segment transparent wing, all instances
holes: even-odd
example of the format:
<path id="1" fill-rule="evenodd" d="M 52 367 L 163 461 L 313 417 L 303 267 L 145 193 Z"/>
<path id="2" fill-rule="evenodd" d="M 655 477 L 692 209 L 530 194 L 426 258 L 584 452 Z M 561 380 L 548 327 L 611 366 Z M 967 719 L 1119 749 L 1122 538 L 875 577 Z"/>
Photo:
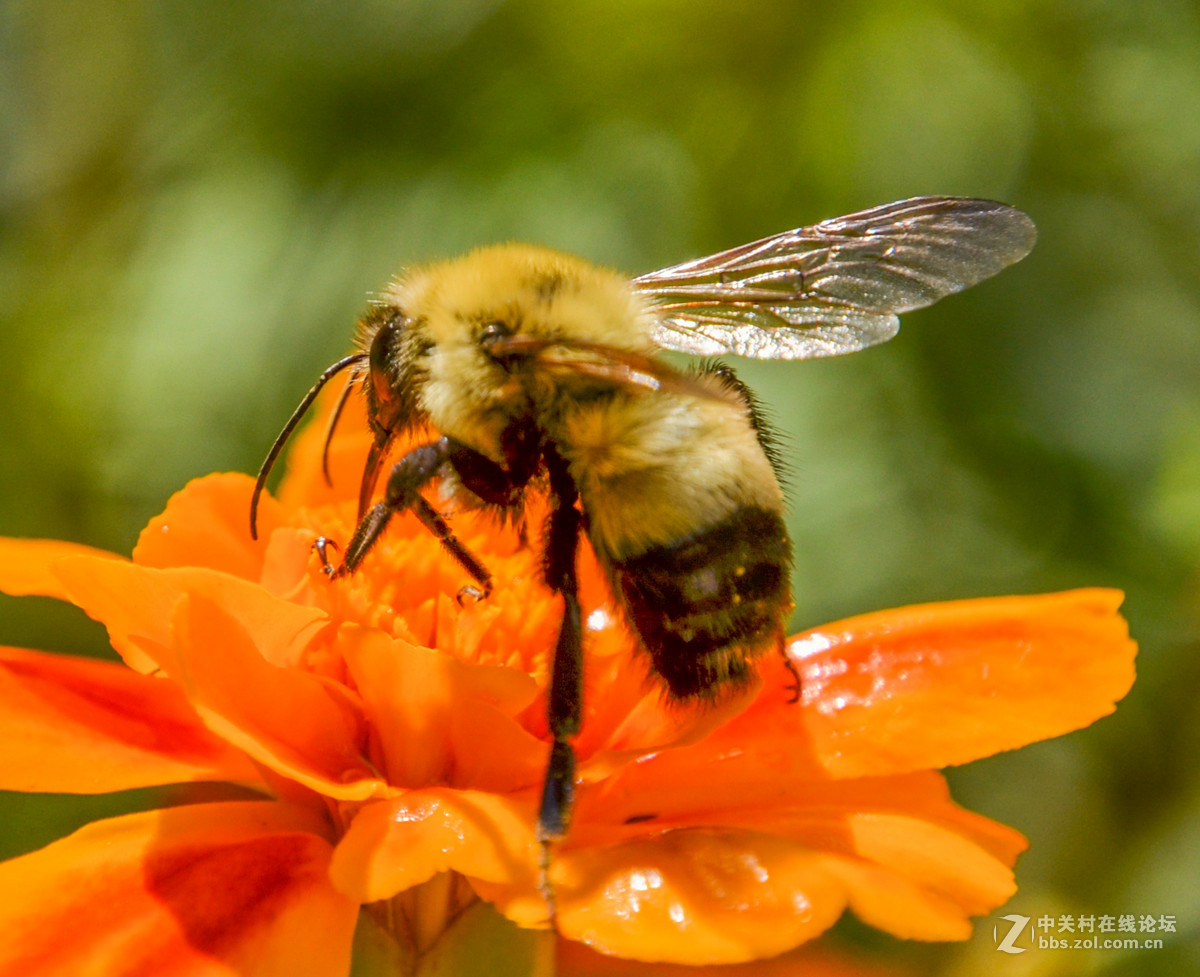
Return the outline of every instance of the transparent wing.
<path id="1" fill-rule="evenodd" d="M 638 277 L 631 283 L 660 313 L 653 339 L 662 348 L 700 355 L 728 353 L 762 359 L 801 359 L 852 352 L 890 339 L 899 329 L 898 314 L 925 306 L 986 279 L 1028 254 L 1037 236 L 1033 222 L 1025 213 L 995 201 L 948 197 L 916 197 L 804 227 Z"/>

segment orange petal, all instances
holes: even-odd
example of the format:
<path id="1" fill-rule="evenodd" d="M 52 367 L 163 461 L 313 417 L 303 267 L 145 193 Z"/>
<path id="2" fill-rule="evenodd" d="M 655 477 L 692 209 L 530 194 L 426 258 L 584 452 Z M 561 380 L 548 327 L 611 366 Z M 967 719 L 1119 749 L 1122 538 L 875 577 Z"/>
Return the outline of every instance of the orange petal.
<path id="1" fill-rule="evenodd" d="M 1063 732 L 1106 711 L 1131 682 L 1133 647 L 1115 610 L 1118 596 L 1106 591 L 1085 591 L 1039 598 L 1010 598 L 917 608 L 871 615 L 817 632 L 830 647 L 803 660 L 807 703 L 787 704 L 787 670 L 773 656 L 763 663 L 764 691 L 753 707 L 697 744 L 662 752 L 619 770 L 605 783 L 581 789 L 573 838 L 581 844 L 628 838 L 635 832 L 716 823 L 806 836 L 795 820 L 823 810 L 832 838 L 838 837 L 836 820 L 860 811 L 907 815 L 940 825 L 971 841 L 1008 867 L 1025 844 L 1018 833 L 960 809 L 949 801 L 939 778 L 912 781 L 920 769 Z M 868 663 L 875 670 L 867 675 L 878 716 L 849 693 Z M 927 651 L 919 669 L 909 638 Z M 914 773 L 852 780 L 898 768 Z M 917 629 L 913 620 L 939 623 L 940 629 Z M 1079 705 L 1061 703 L 1078 691 Z"/>
<path id="2" fill-rule="evenodd" d="M 660 751 L 679 749 L 702 740 L 746 709 L 760 692 L 761 683 L 758 677 L 719 702 L 698 707 L 687 707 L 667 702 L 661 690 L 655 688 L 643 693 L 621 721 L 614 723 L 605 736 L 604 747 L 589 755 L 584 752 L 588 745 L 586 731 L 580 738 L 585 744 L 580 752 L 579 776 L 584 782 L 610 777 L 632 761 Z"/>
<path id="3" fill-rule="evenodd" d="M 1092 589 L 1027 597 L 1006 597 L 919 605 L 864 615 L 805 632 L 792 639 L 788 649 L 802 676 L 802 702 L 790 705 L 785 690 L 791 679 L 776 655 L 763 661 L 764 693 L 755 705 L 704 741 L 713 756 L 726 756 L 736 746 L 739 762 L 771 771 L 775 777 L 812 777 L 817 769 L 835 777 L 874 776 L 959 764 L 1072 731 L 1108 714 L 1133 683 L 1136 648 L 1118 611 L 1120 592 Z"/>
<path id="4" fill-rule="evenodd" d="M 563 850 L 550 870 L 557 895 L 559 932 L 604 952 L 646 961 L 660 960 L 693 965 L 748 961 L 781 953 L 823 932 L 849 904 L 865 921 L 900 936 L 930 940 L 964 939 L 971 934 L 969 916 L 986 912 L 1005 901 L 1015 889 L 1011 872 L 991 855 L 961 835 L 917 818 L 861 813 L 807 825 L 809 837 L 804 843 L 775 828 L 771 833 L 734 828 L 683 829 L 623 845 Z M 513 919 L 529 925 L 545 914 L 526 893 L 509 898 L 476 885 Z"/>
<path id="5" fill-rule="evenodd" d="M 206 729 L 175 683 L 147 677 L 119 665 L 86 659 L 0 647 L 0 740 L 6 744 L 0 755 L 0 787 L 10 790 L 83 793 L 99 793 L 141 787 L 201 780 L 255 783 L 261 780 L 253 764 Z"/>
<path id="6" fill-rule="evenodd" d="M 591 900 L 603 899 L 607 916 L 640 913 L 641 889 L 606 884 L 607 865 L 586 853 L 621 851 L 628 846 L 640 851 L 648 871 L 659 868 L 652 846 L 664 842 L 667 853 L 687 835 L 713 840 L 718 854 L 738 839 L 769 837 L 820 858 L 824 880 L 838 880 L 839 906 L 848 901 L 865 920 L 900 936 L 925 939 L 958 939 L 970 934 L 968 917 L 984 913 L 1007 900 L 1015 889 L 1010 866 L 1026 844 L 1018 833 L 952 804 L 943 777 L 931 771 L 881 778 L 810 781 L 805 789 L 781 792 L 768 782 L 711 786 L 719 780 L 702 768 L 693 771 L 697 783 L 689 786 L 668 780 L 637 792 L 584 787 L 576 811 L 576 824 L 555 860 L 584 869 L 570 884 Z M 495 900 L 510 917 L 527 924 L 541 918 L 536 903 L 517 895 L 506 903 L 504 894 L 482 893 Z M 714 920 L 704 924 L 733 933 L 741 924 L 733 921 L 726 927 Z M 651 781 L 658 756 L 643 764 Z M 605 943 L 610 952 L 625 954 L 627 949 Z"/>
<path id="7" fill-rule="evenodd" d="M 263 587 L 270 592 L 295 602 L 323 606 L 328 597 L 329 579 L 322 574 L 316 582 L 308 573 L 309 565 L 314 556 L 315 534 L 310 530 L 301 530 L 282 527 L 272 531 L 266 546 L 260 581 Z"/>
<path id="8" fill-rule="evenodd" d="M 858 857 L 831 860 L 831 867 L 848 886 L 851 909 L 865 922 L 902 938 L 928 940 L 963 940 L 971 936 L 970 916 L 985 914 L 1009 899 L 1017 889 L 1010 869 L 968 840 L 937 825 L 912 818 L 864 812 L 847 819 L 846 826 Z"/>
<path id="9" fill-rule="evenodd" d="M 547 747 L 511 718 L 527 706 L 537 693 L 536 686 L 526 673 L 502 666 L 465 665 L 440 651 L 418 647 L 375 630 L 347 624 L 339 633 L 339 645 L 382 750 L 385 772 L 389 783 L 410 787 L 449 783 L 456 787 L 507 792 L 539 782 L 544 769 Z"/>
<path id="10" fill-rule="evenodd" d="M 217 604 L 197 595 L 180 600 L 173 623 L 174 651 L 189 698 L 210 729 L 271 769 L 326 796 L 341 799 L 364 799 L 387 787 L 365 764 L 360 751 L 366 735 L 360 718 L 338 686 L 295 668 L 281 668 L 267 662 L 247 631 Z"/>
<path id="11" fill-rule="evenodd" d="M 115 560 L 122 558 L 105 551 L 77 544 L 52 540 L 0 538 L 0 591 L 14 596 L 45 596 L 65 600 L 71 600 L 53 568 L 60 560 L 83 556 Z"/>
<path id="12" fill-rule="evenodd" d="M 923 890 L 945 898 L 956 907 L 958 916 L 985 914 L 1014 895 L 1016 888 L 1011 868 L 968 838 L 931 821 L 901 814 L 860 812 L 847 819 L 854 851 L 860 860 L 879 865 L 895 875 L 906 878 Z M 901 916 L 899 926 L 908 931 L 900 933 L 895 922 L 888 929 L 896 934 L 916 938 L 937 939 L 958 938 L 950 935 L 922 934 Z M 960 927 L 960 935 L 965 938 L 967 930 Z"/>
<path id="13" fill-rule="evenodd" d="M 536 896 L 534 822 L 532 802 L 481 792 L 432 788 L 407 792 L 400 797 L 368 803 L 359 811 L 334 852 L 330 875 L 337 889 L 360 903 L 387 899 L 442 872 L 455 871 L 471 879 L 501 884 Z"/>
<path id="14" fill-rule="evenodd" d="M 0 865 L 0 977 L 76 977 L 80 975 L 153 974 L 157 977 L 214 977 L 218 975 L 342 977 L 349 972 L 351 942 L 358 906 L 332 890 L 327 875 L 330 846 L 323 835 L 328 826 L 307 811 L 271 802 L 199 804 L 99 821 L 46 848 Z"/>
<path id="15" fill-rule="evenodd" d="M 203 568 L 156 569 L 118 561 L 80 558 L 61 561 L 54 567 L 71 601 L 107 627 L 113 647 L 137 671 L 150 671 L 159 668 L 173 676 L 179 671 L 171 653 L 171 616 L 177 603 L 187 594 L 196 594 L 219 604 L 242 621 L 255 644 L 272 663 L 283 665 L 296 664 L 285 656 L 304 645 L 304 636 L 313 634 L 327 621 L 324 611 L 277 598 L 259 586 L 227 574 Z"/>
<path id="16" fill-rule="evenodd" d="M 1133 684 L 1136 647 L 1118 610 L 1123 595 L 1113 590 L 1091 589 L 1039 596 L 998 598 L 923 605 L 862 616 L 801 634 L 788 647 L 802 674 L 803 704 L 785 719 L 784 726 L 801 719 L 825 768 L 840 776 L 861 776 L 959 764 L 1078 729 L 1109 713 Z"/>
<path id="17" fill-rule="evenodd" d="M 1007 868 L 1027 846 L 1020 833 L 962 808 L 952 802 L 943 775 L 929 770 L 888 777 L 839 779 L 775 779 L 769 769 L 755 771 L 732 756 L 727 770 L 701 746 L 664 752 L 625 768 L 605 783 L 580 785 L 569 846 L 607 846 L 680 828 L 723 826 L 774 833 L 817 848 L 860 855 L 849 829 L 850 819 L 865 813 L 895 816 L 933 825 L 971 842 Z"/>
<path id="18" fill-rule="evenodd" d="M 243 474 L 213 474 L 190 482 L 170 499 L 164 512 L 151 520 L 140 535 L 133 552 L 133 561 L 143 566 L 160 568 L 194 566 L 219 570 L 247 580 L 258 582 L 270 534 L 280 521 L 279 503 L 264 495 L 258 509 L 258 540 L 251 539 L 249 525 L 249 507 L 254 480 Z"/>
<path id="19" fill-rule="evenodd" d="M 559 932 L 601 951 L 635 959 L 697 965 L 738 962 L 773 956 L 812 938 L 831 926 L 846 906 L 846 885 L 827 868 L 828 856 L 780 838 L 754 832 L 691 829 L 617 847 L 564 851 L 550 869 L 557 895 Z M 535 907 L 527 900 L 498 907 L 518 922 Z"/>

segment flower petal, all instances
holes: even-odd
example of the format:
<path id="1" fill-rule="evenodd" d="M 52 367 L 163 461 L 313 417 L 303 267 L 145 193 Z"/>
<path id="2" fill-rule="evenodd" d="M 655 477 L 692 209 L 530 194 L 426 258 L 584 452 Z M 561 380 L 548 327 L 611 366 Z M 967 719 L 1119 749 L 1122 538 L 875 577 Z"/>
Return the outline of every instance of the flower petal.
<path id="1" fill-rule="evenodd" d="M 0 592 L 16 596 L 43 596 L 66 600 L 71 600 L 53 566 L 61 560 L 83 556 L 114 560 L 123 559 L 114 554 L 83 545 L 53 540 L 0 538 Z"/>
<path id="2" fill-rule="evenodd" d="M 532 793 L 524 801 L 483 792 L 433 788 L 410 791 L 399 797 L 368 803 L 359 811 L 335 850 L 330 875 L 338 890 L 363 903 L 391 897 L 429 879 L 439 872 L 456 871 L 470 880 L 496 883 L 536 896 L 534 820 Z"/>
<path id="3" fill-rule="evenodd" d="M 551 878 L 556 887 L 559 932 L 601 951 L 635 959 L 692 964 L 731 963 L 774 956 L 820 934 L 837 920 L 847 903 L 847 886 L 827 867 L 828 857 L 811 849 L 762 833 L 715 829 L 670 832 L 656 838 L 607 849 L 574 850 L 562 853 L 552 865 Z M 498 907 L 520 923 L 527 904 Z"/>
<path id="4" fill-rule="evenodd" d="M 821 858 L 821 885 L 836 883 L 838 907 L 848 904 L 872 924 L 912 939 L 960 939 L 970 933 L 969 916 L 983 914 L 1010 898 L 1014 888 L 1011 865 L 1026 843 L 1018 833 L 953 805 L 941 774 L 926 771 L 886 778 L 810 781 L 802 788 L 779 790 L 766 775 L 755 781 L 727 783 L 704 767 L 691 769 L 693 784 L 684 783 L 688 768 L 667 766 L 657 755 L 619 775 L 613 788 L 583 786 L 572 833 L 557 854 L 551 879 L 567 881 L 559 892 L 560 916 L 573 899 L 593 901 L 587 912 L 613 918 L 642 913 L 645 879 L 610 879 L 611 865 L 593 853 L 640 851 L 638 872 L 662 875 L 675 864 L 671 850 L 691 834 L 713 846 L 706 858 L 739 862 L 758 855 L 760 837 Z M 745 925 L 735 913 L 754 909 L 733 899 L 727 907 L 680 893 L 704 882 L 678 877 L 672 918 L 700 913 L 707 920 L 695 925 L 733 934 Z M 475 887 L 514 920 L 529 926 L 544 914 L 529 894 L 488 891 Z M 599 937 L 607 951 L 655 960 L 611 934 Z M 744 955 L 725 956 L 733 947 L 709 946 L 710 962 L 749 958 L 754 942 L 747 942 Z M 644 767 L 649 783 L 630 784 L 630 773 Z M 654 854 L 654 845 L 664 843 L 668 861 L 660 865 Z M 733 914 L 726 924 L 715 918 L 720 911 Z M 661 958 L 683 963 L 696 961 L 674 955 Z M 662 766 L 663 782 L 655 783 L 655 766 Z"/>
<path id="5" fill-rule="evenodd" d="M 966 939 L 971 933 L 969 916 L 984 913 L 1005 901 L 1015 890 L 1012 872 L 991 854 L 955 832 L 917 818 L 871 813 L 821 817 L 819 812 L 798 830 L 784 819 L 762 832 L 738 827 L 679 830 L 618 846 L 566 849 L 559 854 L 550 870 L 557 894 L 559 932 L 602 951 L 641 960 L 693 964 L 732 963 L 776 955 L 818 935 L 838 918 L 847 904 L 866 922 L 903 937 L 931 940 Z M 509 917 L 527 924 L 540 918 L 537 905 L 525 893 L 508 900 L 494 891 L 490 896 Z"/>
<path id="6" fill-rule="evenodd" d="M 58 562 L 53 570 L 61 580 L 70 600 L 107 627 L 112 645 L 131 667 L 143 672 L 160 669 L 173 676 L 179 673 L 172 651 L 171 619 L 175 606 L 186 594 L 200 595 L 230 610 L 243 624 L 267 660 L 280 665 L 297 664 L 285 656 L 305 646 L 305 636 L 314 634 L 327 621 L 323 610 L 286 601 L 245 580 L 205 568 L 155 569 L 121 561 L 78 558 Z"/>
<path id="7" fill-rule="evenodd" d="M 800 708 L 745 717 L 748 729 L 735 720 L 724 732 L 731 736 L 785 737 L 802 724 L 825 768 L 839 777 L 875 775 L 959 764 L 1078 729 L 1111 712 L 1133 683 L 1136 648 L 1117 609 L 1123 596 L 1114 590 L 1090 589 L 1048 595 L 971 600 L 915 606 L 853 618 L 798 635 L 788 647 L 802 675 L 803 699 Z"/>
<path id="8" fill-rule="evenodd" d="M 886 815 L 860 814 L 848 819 L 847 827 L 861 858 L 830 858 L 830 869 L 846 884 L 850 906 L 863 922 L 902 938 L 926 940 L 959 940 L 969 938 L 972 931 L 969 916 L 983 914 L 1006 902 L 1017 889 L 1011 871 L 963 838 L 934 825 L 914 819 Z"/>
<path id="9" fill-rule="evenodd" d="M 118 664 L 0 647 L 0 740 L 6 744 L 0 755 L 0 787 L 7 790 L 96 793 L 183 782 L 208 780 L 255 783 L 261 780 L 253 764 L 206 729 L 178 687 L 169 681 L 142 676 Z"/>
<path id="10" fill-rule="evenodd" d="M 258 582 L 270 533 L 280 522 L 279 504 L 266 495 L 261 499 L 258 512 L 258 540 L 250 538 L 249 509 L 254 480 L 243 474 L 213 474 L 190 482 L 170 498 L 164 512 L 152 519 L 140 535 L 133 552 L 133 561 L 139 565 L 160 568 L 192 566 L 219 570 L 247 580 Z"/>
<path id="11" fill-rule="evenodd" d="M 391 637 L 375 629 L 346 624 L 339 633 L 339 646 L 382 750 L 381 765 L 390 784 L 415 788 L 438 784 L 504 792 L 539 783 L 545 767 L 547 747 L 512 719 L 537 696 L 537 686 L 526 673 L 502 666 L 468 666 L 443 653 Z"/>
<path id="12" fill-rule="evenodd" d="M 173 618 L 174 651 L 186 692 L 209 728 L 269 768 L 324 795 L 341 799 L 365 799 L 387 788 L 362 759 L 361 748 L 366 739 L 361 719 L 345 693 L 334 694 L 339 687 L 298 669 L 279 667 L 266 662 L 246 630 L 217 604 L 197 595 L 181 599 Z"/>
<path id="13" fill-rule="evenodd" d="M 587 726 L 579 738 L 583 745 L 575 745 L 580 757 L 577 776 L 585 782 L 608 778 L 631 762 L 652 753 L 681 748 L 701 741 L 746 709 L 761 691 L 761 680 L 756 676 L 752 681 L 715 703 L 706 703 L 701 706 L 684 707 L 666 700 L 661 690 L 654 687 L 635 700 L 622 721 L 612 721 L 603 740 L 603 747 L 590 754 L 586 751 L 598 739 L 595 735 L 588 737 Z M 613 720 L 610 707 L 607 715 L 599 717 L 598 727 L 606 719 Z M 621 683 L 613 683 L 618 689 Z"/>
<path id="14" fill-rule="evenodd" d="M 1046 595 L 981 599 L 920 605 L 864 615 L 802 633 L 791 640 L 788 650 L 802 677 L 802 700 L 794 704 L 786 691 L 792 680 L 779 656 L 766 656 L 761 667 L 765 690 L 755 704 L 700 744 L 734 776 L 737 765 L 770 772 L 776 780 L 885 775 L 958 764 L 1078 729 L 1111 711 L 1133 682 L 1136 648 L 1117 609 L 1122 595 L 1113 590 L 1089 589 Z"/>
<path id="15" fill-rule="evenodd" d="M 866 855 L 854 845 L 848 826 L 852 817 L 867 813 L 899 817 L 930 824 L 968 840 L 1007 869 L 1027 846 L 1020 833 L 960 807 L 951 800 L 944 776 L 931 770 L 886 777 L 838 779 L 775 778 L 772 769 L 754 770 L 731 756 L 726 765 L 706 753 L 703 745 L 665 752 L 628 767 L 602 785 L 581 784 L 578 794 L 570 845 L 601 847 L 682 828 L 719 826 L 771 832 L 815 847 Z"/>
<path id="16" fill-rule="evenodd" d="M 272 802 L 239 802 L 192 805 L 96 822 L 43 849 L 0 865 L 0 973 L 2 977 L 154 974 L 160 977 L 212 975 L 344 977 L 349 972 L 351 941 L 358 907 L 330 887 L 327 872 L 330 849 L 323 822 L 307 811 Z"/>

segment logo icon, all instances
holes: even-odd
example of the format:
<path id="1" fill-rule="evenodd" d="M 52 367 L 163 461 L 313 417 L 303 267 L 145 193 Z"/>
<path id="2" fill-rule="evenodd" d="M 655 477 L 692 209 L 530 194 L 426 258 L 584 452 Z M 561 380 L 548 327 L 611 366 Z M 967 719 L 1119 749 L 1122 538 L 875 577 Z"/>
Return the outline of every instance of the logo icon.
<path id="1" fill-rule="evenodd" d="M 1012 924 L 1001 940 L 998 926 L 993 927 L 993 937 L 997 945 L 996 949 L 1002 952 L 1013 954 L 1023 953 L 1028 948 L 1015 946 L 1015 941 L 1030 923 L 1030 917 L 1016 914 L 1011 914 L 999 918 Z"/>

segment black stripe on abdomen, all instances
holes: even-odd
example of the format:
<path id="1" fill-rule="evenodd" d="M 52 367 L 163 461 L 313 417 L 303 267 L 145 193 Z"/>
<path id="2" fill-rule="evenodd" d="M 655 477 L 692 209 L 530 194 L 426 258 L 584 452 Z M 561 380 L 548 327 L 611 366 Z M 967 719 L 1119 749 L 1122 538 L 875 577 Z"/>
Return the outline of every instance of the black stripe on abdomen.
<path id="1" fill-rule="evenodd" d="M 674 544 L 659 546 L 611 566 L 613 581 L 628 618 L 672 698 L 715 698 L 728 686 L 744 683 L 751 674 L 750 661 L 777 640 L 790 605 L 790 543 L 780 514 L 755 507 L 743 507 L 719 523 Z"/>

